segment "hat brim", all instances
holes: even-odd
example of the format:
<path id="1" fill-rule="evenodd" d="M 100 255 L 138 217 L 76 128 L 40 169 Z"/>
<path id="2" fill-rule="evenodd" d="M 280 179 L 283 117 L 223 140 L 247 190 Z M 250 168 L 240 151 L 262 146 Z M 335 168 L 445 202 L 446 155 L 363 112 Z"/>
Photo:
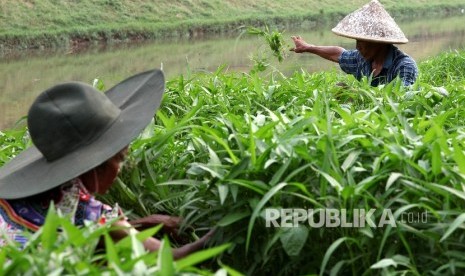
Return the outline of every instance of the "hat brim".
<path id="1" fill-rule="evenodd" d="M 334 29 L 333 27 L 332 32 L 337 35 L 345 37 L 363 41 L 375 42 L 379 43 L 392 44 L 404 44 L 408 43 L 408 39 L 407 38 L 403 39 L 397 39 L 381 38 L 371 37 L 355 34 L 346 33 L 340 32 Z"/>
<path id="2" fill-rule="evenodd" d="M 0 198 L 9 199 L 21 198 L 37 194 L 58 186 L 97 166 L 111 157 L 126 146 L 143 131 L 152 119 L 161 102 L 165 86 L 164 75 L 160 70 L 151 70 L 133 76 L 114 86 L 105 93 L 110 100 L 121 109 L 121 113 L 117 120 L 99 137 L 90 144 L 82 147 L 53 162 L 48 162 L 34 145 L 25 150 L 0 169 Z"/>

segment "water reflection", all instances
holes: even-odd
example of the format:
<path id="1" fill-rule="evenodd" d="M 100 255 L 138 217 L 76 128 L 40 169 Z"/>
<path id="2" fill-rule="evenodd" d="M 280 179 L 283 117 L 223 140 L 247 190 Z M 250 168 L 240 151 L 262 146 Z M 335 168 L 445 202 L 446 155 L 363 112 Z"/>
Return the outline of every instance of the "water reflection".
<path id="1" fill-rule="evenodd" d="M 172 78 L 180 74 L 188 75 L 192 72 L 203 71 L 214 71 L 223 64 L 230 71 L 249 71 L 253 63 L 250 57 L 269 54 L 268 46 L 260 39 L 256 37 L 235 35 L 229 37 L 205 38 L 201 40 L 183 40 L 161 41 L 128 45 L 96 46 L 83 51 L 71 50 L 63 50 L 54 52 L 38 51 L 24 52 L 2 56 L 0 70 L 0 130 L 10 125 L 27 112 L 27 108 L 38 93 L 54 84 L 63 81 L 75 80 L 91 83 L 94 78 L 101 78 L 108 87 L 128 76 L 147 69 L 163 67 L 168 79 Z M 464 15 L 433 20 L 421 18 L 411 22 L 398 22 L 411 42 L 399 47 L 419 62 L 444 51 L 465 47 L 465 34 Z M 274 62 L 271 64 L 286 74 L 290 74 L 296 70 L 317 71 L 338 68 L 336 64 L 308 54 L 297 54 L 290 52 L 283 63 Z M 296 30 L 285 30 L 284 35 L 290 49 L 292 42 L 289 36 L 299 34 L 309 42 L 320 45 L 337 45 L 347 48 L 354 48 L 354 40 L 337 36 L 331 33 L 331 26 L 320 26 L 318 31 Z"/>

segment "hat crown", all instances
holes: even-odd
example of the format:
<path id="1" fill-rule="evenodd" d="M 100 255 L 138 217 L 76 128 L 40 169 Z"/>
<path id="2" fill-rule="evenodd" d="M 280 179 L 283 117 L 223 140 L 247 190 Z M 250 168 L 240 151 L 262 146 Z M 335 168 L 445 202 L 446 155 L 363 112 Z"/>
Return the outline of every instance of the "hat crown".
<path id="1" fill-rule="evenodd" d="M 66 83 L 55 86 L 40 94 L 29 110 L 28 118 L 29 132 L 34 144 L 20 153 L 6 164 L 0 167 L 0 198 L 5 199 L 23 198 L 40 193 L 60 185 L 99 165 L 113 156 L 137 137 L 150 122 L 161 103 L 164 91 L 164 76 L 161 70 L 155 69 L 134 75 L 122 81 L 103 93 L 84 83 L 74 82 Z"/>
<path id="2" fill-rule="evenodd" d="M 373 0 L 361 8 L 349 14 L 338 23 L 336 27 L 332 29 L 333 32 L 339 35 L 361 40 L 374 41 L 383 43 L 407 43 L 408 40 L 402 31 L 380 2 L 376 0 Z"/>
<path id="3" fill-rule="evenodd" d="M 89 144 L 103 133 L 118 117 L 121 111 L 118 107 L 113 104 L 105 95 L 86 83 L 73 82 L 57 85 L 47 90 L 38 96 L 30 108 L 28 115 L 28 126 L 32 141 L 48 162 L 56 160 L 84 145 Z"/>

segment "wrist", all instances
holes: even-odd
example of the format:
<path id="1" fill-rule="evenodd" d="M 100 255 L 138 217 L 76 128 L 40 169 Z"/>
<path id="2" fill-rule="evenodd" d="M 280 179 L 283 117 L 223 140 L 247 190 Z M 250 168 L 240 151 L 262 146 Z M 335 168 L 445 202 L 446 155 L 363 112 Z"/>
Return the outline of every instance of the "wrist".
<path id="1" fill-rule="evenodd" d="M 305 52 L 311 53 L 315 53 L 315 46 L 310 44 L 308 44 L 306 48 Z"/>

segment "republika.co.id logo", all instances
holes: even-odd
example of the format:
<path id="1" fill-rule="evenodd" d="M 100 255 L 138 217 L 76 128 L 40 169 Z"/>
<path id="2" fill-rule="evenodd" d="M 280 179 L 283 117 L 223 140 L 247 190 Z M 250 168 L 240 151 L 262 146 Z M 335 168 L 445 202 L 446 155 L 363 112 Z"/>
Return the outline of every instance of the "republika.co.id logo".
<path id="1" fill-rule="evenodd" d="M 420 212 L 413 212 L 403 213 L 399 216 L 397 221 L 390 209 L 382 209 L 379 218 L 375 222 L 374 215 L 377 209 L 372 209 L 368 210 L 362 209 L 355 209 L 351 210 L 343 209 L 334 209 L 330 208 L 324 209 L 280 208 L 266 208 L 265 214 L 266 227 L 297 227 L 301 224 L 308 223 L 310 227 L 315 228 L 330 227 L 363 228 L 367 226 L 374 228 L 389 226 L 397 227 L 397 222 L 408 223 L 427 223 L 428 211 Z"/>

